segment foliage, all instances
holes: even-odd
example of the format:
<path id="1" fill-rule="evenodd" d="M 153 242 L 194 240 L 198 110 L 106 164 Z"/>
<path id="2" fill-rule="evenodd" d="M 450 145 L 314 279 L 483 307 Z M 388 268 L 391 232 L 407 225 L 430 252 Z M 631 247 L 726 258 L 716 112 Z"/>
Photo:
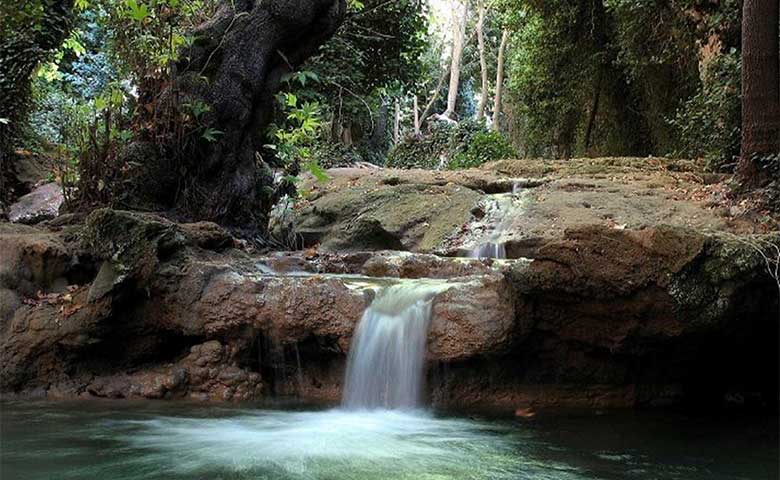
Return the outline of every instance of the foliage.
<path id="1" fill-rule="evenodd" d="M 322 142 L 341 143 L 340 148 L 328 148 L 331 152 L 342 151 L 352 156 L 375 162 L 385 154 L 387 145 L 387 106 L 405 90 L 412 89 L 420 82 L 423 75 L 420 57 L 426 49 L 428 28 L 426 4 L 423 0 L 401 0 L 390 2 L 382 0 L 367 0 L 358 5 L 351 5 L 351 11 L 341 28 L 332 39 L 321 48 L 319 54 L 308 60 L 301 69 L 316 76 L 316 81 L 297 82 L 291 89 L 297 97 L 320 103 L 329 135 L 323 135 Z"/>
<path id="2" fill-rule="evenodd" d="M 132 137 L 131 131 L 127 129 L 127 116 L 121 111 L 124 100 L 124 92 L 117 86 L 109 86 L 104 93 L 100 95 L 91 103 L 78 103 L 66 98 L 59 103 L 56 115 L 60 121 L 55 137 L 58 142 L 44 142 L 40 148 L 53 160 L 54 170 L 51 175 L 62 185 L 66 202 L 70 205 L 77 197 L 82 201 L 107 204 L 109 199 L 114 196 L 111 190 L 118 183 L 113 180 L 118 178 L 121 173 L 113 161 L 117 151 L 128 143 Z"/>
<path id="3" fill-rule="evenodd" d="M 312 151 L 312 158 L 324 169 L 351 166 L 358 162 L 366 161 L 366 159 L 370 154 L 370 152 L 361 151 L 353 146 L 346 146 L 339 142 L 334 142 L 321 140 L 314 145 Z M 371 163 L 377 163 L 376 161 Z"/>
<path id="4" fill-rule="evenodd" d="M 727 54 L 720 55 L 710 64 L 706 78 L 696 93 L 686 101 L 670 120 L 670 124 L 677 130 L 680 140 L 679 148 L 675 151 L 675 155 L 694 158 L 704 158 L 710 168 L 717 169 L 724 164 L 731 163 L 733 158 L 739 155 L 740 145 L 740 59 L 737 52 L 733 50 Z"/>
<path id="5" fill-rule="evenodd" d="M 704 103 L 703 97 L 712 98 L 707 76 L 700 75 L 701 51 L 710 42 L 727 52 L 735 43 L 734 29 L 738 32 L 739 10 L 738 1 L 709 2 L 694 0 L 671 2 L 652 0 L 548 0 L 504 0 L 499 3 L 506 24 L 514 31 L 508 57 L 508 98 L 513 143 L 520 146 L 526 155 L 565 157 L 576 155 L 662 154 L 690 150 L 679 126 L 668 121 L 686 108 Z M 729 121 L 728 132 L 735 127 L 734 117 L 720 112 L 718 122 Z M 719 142 L 720 156 L 728 156 L 725 142 Z"/>
<path id="6" fill-rule="evenodd" d="M 515 151 L 503 135 L 497 132 L 488 131 L 483 123 L 472 120 L 465 120 L 455 124 L 444 122 L 435 122 L 430 125 L 430 132 L 419 138 L 412 136 L 406 138 L 390 151 L 386 166 L 398 168 L 441 168 L 446 167 L 451 169 L 472 168 L 486 162 L 515 156 Z"/>
<path id="7" fill-rule="evenodd" d="M 103 47 L 106 37 L 106 30 L 102 24 L 100 15 L 93 11 L 85 11 L 80 14 L 75 27 L 70 36 L 49 62 L 42 65 L 32 84 L 33 96 L 34 100 L 26 137 L 27 144 L 31 146 L 43 143 L 67 143 L 68 139 L 61 135 L 61 125 L 71 123 L 77 125 L 84 123 L 84 118 L 73 118 L 77 110 L 89 115 L 91 103 L 108 89 L 110 84 L 117 76 L 116 69 L 110 61 Z"/>
<path id="8" fill-rule="evenodd" d="M 4 119 L 0 127 L 0 157 L 8 156 L 18 140 L 29 112 L 31 96 L 30 79 L 33 73 L 68 37 L 72 24 L 72 2 L 65 0 L 30 0 L 19 3 L 15 2 L 0 2 L 0 92 L 0 118 Z M 3 181 L 4 173 L 0 173 L 0 181 Z"/>
<path id="9" fill-rule="evenodd" d="M 277 94 L 277 98 L 285 115 L 285 121 L 282 125 L 272 124 L 270 130 L 273 141 L 265 147 L 274 152 L 276 158 L 282 162 L 288 173 L 288 180 L 294 183 L 299 180 L 295 176 L 301 167 L 313 175 L 319 181 L 325 181 L 329 179 L 311 152 L 318 139 L 322 125 L 320 105 L 316 102 L 300 102 L 296 95 L 290 92 Z M 304 84 L 306 76 L 298 78 Z"/>
<path id="10" fill-rule="evenodd" d="M 194 27 L 207 18 L 215 10 L 217 1 L 212 0 L 91 0 L 96 3 L 95 7 L 104 17 L 103 21 L 108 31 L 109 49 L 115 64 L 122 67 L 122 73 L 140 83 L 147 77 L 158 77 L 166 73 L 171 65 L 178 60 L 182 47 L 191 45 L 194 40 L 192 33 Z"/>
<path id="11" fill-rule="evenodd" d="M 448 165 L 448 169 L 456 169 L 475 168 L 487 162 L 500 159 L 513 158 L 517 155 L 514 149 L 509 142 L 501 133 L 494 131 L 478 131 L 467 145 L 466 150 L 455 155 Z"/>

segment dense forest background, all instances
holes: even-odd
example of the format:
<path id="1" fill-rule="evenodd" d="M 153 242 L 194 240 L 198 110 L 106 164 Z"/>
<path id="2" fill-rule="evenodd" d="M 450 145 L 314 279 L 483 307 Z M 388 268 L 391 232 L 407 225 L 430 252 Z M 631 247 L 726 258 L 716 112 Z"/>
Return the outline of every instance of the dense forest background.
<path id="1" fill-rule="evenodd" d="M 373 0 L 279 2 L 297 14 L 274 12 L 276 6 L 252 8 L 252 1 L 182 0 L 29 0 L 4 3 L 0 31 L 0 107 L 5 197 L 14 191 L 11 156 L 42 156 L 53 160 L 51 175 L 63 185 L 67 202 L 73 205 L 111 204 L 142 209 L 174 208 L 183 215 L 243 225 L 264 223 L 265 213 L 280 197 L 294 193 L 299 174 L 305 170 L 325 180 L 325 168 L 362 162 L 399 167 L 464 168 L 502 157 L 669 156 L 699 159 L 714 171 L 734 171 L 740 154 L 742 115 L 742 16 L 745 5 L 739 0 Z M 261 9 L 275 28 L 251 32 Z M 763 164 L 777 165 L 776 140 Z M 243 57 L 250 58 L 238 73 L 228 69 Z M 777 133 L 777 115 L 770 120 L 770 136 Z M 763 1 L 776 18 L 778 5 Z M 777 39 L 777 18 L 769 22 Z M 240 92 L 251 91 L 247 106 Z"/>

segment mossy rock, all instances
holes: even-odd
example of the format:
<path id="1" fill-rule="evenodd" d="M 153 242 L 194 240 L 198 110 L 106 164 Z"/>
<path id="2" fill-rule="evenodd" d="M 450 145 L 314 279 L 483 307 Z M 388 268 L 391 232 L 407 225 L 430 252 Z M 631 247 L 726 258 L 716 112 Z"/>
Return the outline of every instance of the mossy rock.
<path id="1" fill-rule="evenodd" d="M 413 184 L 390 185 L 384 184 L 373 188 L 355 187 L 326 192 L 313 200 L 297 213 L 297 230 L 309 244 L 321 243 L 323 249 L 333 251 L 346 251 L 390 249 L 429 252 L 439 247 L 447 236 L 455 231 L 468 220 L 472 209 L 480 198 L 480 194 L 470 189 L 452 184 L 440 186 Z"/>
<path id="2" fill-rule="evenodd" d="M 82 242 L 85 249 L 97 257 L 110 262 L 117 273 L 141 281 L 150 277 L 159 263 L 159 258 L 186 244 L 186 239 L 179 231 L 175 224 L 160 217 L 153 215 L 108 209 L 98 209 L 87 217 L 82 234 Z"/>

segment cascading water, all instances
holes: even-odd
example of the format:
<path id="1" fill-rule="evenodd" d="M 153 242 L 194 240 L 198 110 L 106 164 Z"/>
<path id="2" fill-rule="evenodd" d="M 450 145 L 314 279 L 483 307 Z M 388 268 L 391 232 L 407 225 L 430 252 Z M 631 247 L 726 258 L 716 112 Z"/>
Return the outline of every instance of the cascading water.
<path id="1" fill-rule="evenodd" d="M 496 242 L 489 242 L 479 245 L 472 249 L 469 255 L 472 258 L 485 259 L 483 258 L 506 259 L 506 251 L 504 243 Z"/>
<path id="2" fill-rule="evenodd" d="M 514 215 L 522 211 L 522 204 L 524 203 L 523 192 L 518 183 L 514 183 L 511 194 L 502 194 L 490 195 L 483 204 L 485 212 L 484 218 L 481 223 L 483 228 L 479 229 L 482 233 L 474 247 L 466 252 L 469 257 L 483 259 L 487 258 L 500 259 L 506 259 L 506 232 L 510 230 Z"/>
<path id="3" fill-rule="evenodd" d="M 364 313 L 354 334 L 348 358 L 345 389 L 342 403 L 347 409 L 406 408 L 419 407 L 422 399 L 423 378 L 425 362 L 427 333 L 431 315 L 433 296 L 446 288 L 446 284 L 427 281 L 410 281 L 383 288 Z"/>

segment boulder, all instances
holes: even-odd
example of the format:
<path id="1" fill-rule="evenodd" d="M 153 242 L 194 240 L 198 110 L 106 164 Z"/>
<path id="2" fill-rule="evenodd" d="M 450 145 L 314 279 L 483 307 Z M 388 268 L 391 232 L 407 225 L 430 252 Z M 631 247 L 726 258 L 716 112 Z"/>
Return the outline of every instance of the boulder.
<path id="1" fill-rule="evenodd" d="M 76 267 L 78 259 L 75 253 L 59 235 L 29 226 L 0 223 L 0 288 L 13 290 L 20 296 L 32 297 L 40 291 L 44 293 L 63 289 L 69 283 L 67 278 L 71 270 Z"/>
<path id="2" fill-rule="evenodd" d="M 64 201 L 64 197 L 61 186 L 55 182 L 51 182 L 42 185 L 34 189 L 29 193 L 21 197 L 9 207 L 8 217 L 11 222 L 17 223 L 32 224 L 47 220 L 52 219 L 58 216 L 60 208 Z"/>

